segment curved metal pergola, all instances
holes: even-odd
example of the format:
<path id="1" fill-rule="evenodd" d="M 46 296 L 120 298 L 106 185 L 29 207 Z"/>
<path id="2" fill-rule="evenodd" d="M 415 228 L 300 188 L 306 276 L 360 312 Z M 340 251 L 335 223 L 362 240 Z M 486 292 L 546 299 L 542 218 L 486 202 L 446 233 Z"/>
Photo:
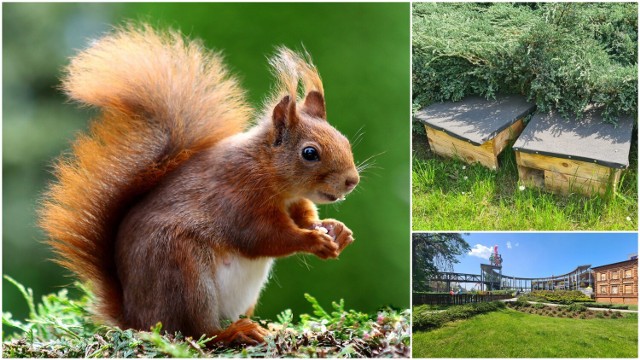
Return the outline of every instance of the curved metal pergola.
<path id="1" fill-rule="evenodd" d="M 564 274 L 541 277 L 519 277 L 506 275 L 502 274 L 502 267 L 493 265 L 481 264 L 481 274 L 471 274 L 448 272 L 441 272 L 430 278 L 429 281 L 436 281 L 445 282 L 449 291 L 451 282 L 472 283 L 477 283 L 481 284 L 483 290 L 513 289 L 518 290 L 578 290 L 589 286 L 593 287 L 593 281 L 591 265 L 582 265 L 578 266 L 573 270 Z"/>
<path id="2" fill-rule="evenodd" d="M 481 264 L 481 277 L 490 281 L 483 281 L 483 288 L 485 284 L 492 290 L 496 288 L 501 289 L 541 290 L 578 290 L 589 286 L 593 287 L 593 279 L 591 276 L 591 264 L 578 266 L 573 270 L 564 274 L 541 277 L 520 277 L 505 275 L 501 273 L 501 269 L 492 269 L 496 267 L 489 265 Z M 586 286 L 581 285 L 586 284 Z"/>

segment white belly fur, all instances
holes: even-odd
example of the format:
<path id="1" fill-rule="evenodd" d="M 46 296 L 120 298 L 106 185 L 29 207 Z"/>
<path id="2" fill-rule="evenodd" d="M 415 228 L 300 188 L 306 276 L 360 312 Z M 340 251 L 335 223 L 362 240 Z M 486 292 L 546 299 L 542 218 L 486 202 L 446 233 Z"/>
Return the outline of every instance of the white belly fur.
<path id="1" fill-rule="evenodd" d="M 215 273 L 215 281 L 217 289 L 217 296 L 220 315 L 220 320 L 229 320 L 234 321 L 238 319 L 240 315 L 244 315 L 249 308 L 254 305 L 264 285 L 268 279 L 273 260 L 272 258 L 266 258 L 250 259 L 237 255 L 229 255 L 219 263 Z"/>

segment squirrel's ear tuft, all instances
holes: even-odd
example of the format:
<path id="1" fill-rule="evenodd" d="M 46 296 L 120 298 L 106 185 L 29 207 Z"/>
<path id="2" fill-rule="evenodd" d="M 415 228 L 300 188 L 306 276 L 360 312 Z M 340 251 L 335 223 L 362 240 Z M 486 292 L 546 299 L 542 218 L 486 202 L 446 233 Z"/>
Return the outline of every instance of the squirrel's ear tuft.
<path id="1" fill-rule="evenodd" d="M 273 111 L 272 117 L 273 121 L 275 127 L 283 126 L 286 122 L 287 112 L 287 106 L 290 100 L 290 96 L 284 96 L 281 100 L 275 107 Z"/>
<path id="2" fill-rule="evenodd" d="M 317 91 L 310 91 L 306 96 L 302 110 L 306 113 L 317 118 L 326 119 L 326 114 L 325 103 L 323 95 Z"/>
<path id="3" fill-rule="evenodd" d="M 288 127 L 295 124 L 297 122 L 296 107 L 295 101 L 291 101 L 291 97 L 288 95 L 283 97 L 279 103 L 274 108 L 272 117 L 273 121 L 275 127 Z"/>
<path id="4" fill-rule="evenodd" d="M 282 142 L 282 138 L 286 129 L 296 125 L 298 120 L 296 112 L 296 105 L 295 101 L 291 101 L 291 97 L 288 95 L 283 97 L 279 103 L 275 107 L 273 111 L 272 118 L 275 131 L 275 144 L 278 145 Z"/>

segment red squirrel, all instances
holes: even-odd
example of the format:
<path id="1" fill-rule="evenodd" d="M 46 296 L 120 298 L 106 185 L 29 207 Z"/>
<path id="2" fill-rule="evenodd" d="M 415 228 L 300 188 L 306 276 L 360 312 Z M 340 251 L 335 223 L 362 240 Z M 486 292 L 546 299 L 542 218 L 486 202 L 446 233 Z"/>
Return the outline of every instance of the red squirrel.
<path id="1" fill-rule="evenodd" d="M 187 39 L 175 31 L 157 31 L 146 25 L 129 25 L 115 29 L 70 60 L 61 87 L 72 100 L 101 109 L 99 118 L 93 121 L 88 134 L 81 134 L 73 144 L 71 152 L 56 162 L 56 179 L 45 195 L 40 212 L 40 226 L 44 229 L 60 263 L 89 284 L 96 296 L 95 313 L 101 320 L 120 327 L 147 330 L 160 321 L 167 332 L 179 331 L 188 336 L 216 336 L 215 341 L 255 344 L 263 341 L 268 331 L 241 315 L 251 316 L 275 258 L 310 252 L 323 259 L 335 258 L 353 241 L 352 232 L 341 222 L 333 219 L 319 220 L 315 204 L 332 203 L 343 199 L 360 182 L 349 140 L 327 122 L 322 81 L 309 57 L 281 47 L 270 61 L 278 80 L 275 90 L 251 127 L 252 112 L 236 79 L 230 76 L 218 54 L 204 49 L 200 42 Z M 298 100 L 298 87 L 303 88 L 304 97 Z"/>

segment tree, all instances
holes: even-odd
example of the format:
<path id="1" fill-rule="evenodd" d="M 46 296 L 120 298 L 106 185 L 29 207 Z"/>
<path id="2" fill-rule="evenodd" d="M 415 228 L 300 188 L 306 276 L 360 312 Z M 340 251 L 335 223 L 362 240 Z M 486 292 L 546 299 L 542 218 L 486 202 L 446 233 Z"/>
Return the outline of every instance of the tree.
<path id="1" fill-rule="evenodd" d="M 457 257 L 469 251 L 471 246 L 462 238 L 462 234 L 456 233 L 414 233 L 412 237 L 413 269 L 413 291 L 429 291 L 428 279 L 438 272 L 453 270 L 453 265 L 459 262 Z"/>

